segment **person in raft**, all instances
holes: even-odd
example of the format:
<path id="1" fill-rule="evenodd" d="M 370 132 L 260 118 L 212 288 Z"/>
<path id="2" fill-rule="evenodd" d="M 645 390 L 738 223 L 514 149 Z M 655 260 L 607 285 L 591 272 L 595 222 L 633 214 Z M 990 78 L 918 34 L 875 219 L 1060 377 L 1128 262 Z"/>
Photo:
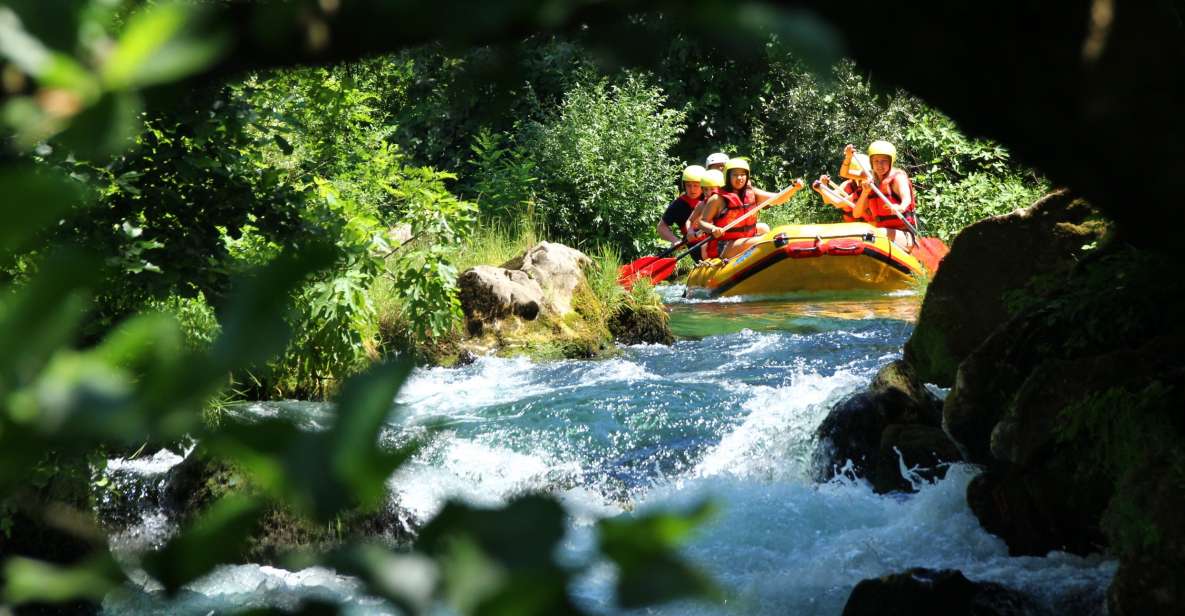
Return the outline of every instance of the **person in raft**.
<path id="1" fill-rule="evenodd" d="M 730 158 L 727 154 L 719 152 L 708 155 L 704 166 L 709 170 L 717 170 L 723 173 L 725 165 Z"/>
<path id="2" fill-rule="evenodd" d="M 659 235 L 673 246 L 686 239 L 688 246 L 692 244 L 686 232 L 686 225 L 694 210 L 702 203 L 704 196 L 701 183 L 705 170 L 701 165 L 690 165 L 683 170 L 681 178 L 683 193 L 670 203 L 655 227 Z M 700 250 L 696 249 L 692 256 L 698 259 Z M 674 231 L 678 230 L 680 237 Z"/>
<path id="3" fill-rule="evenodd" d="M 703 192 L 703 197 L 700 202 L 692 212 L 686 224 L 687 246 L 694 246 L 700 242 L 712 237 L 700 228 L 697 223 L 703 216 L 704 209 L 708 201 L 722 189 L 725 183 L 722 171 L 715 169 L 708 169 L 703 174 L 701 184 Z M 700 246 L 693 251 L 692 255 L 695 261 L 701 261 L 704 256 L 704 246 Z"/>
<path id="4" fill-rule="evenodd" d="M 752 187 L 749 175 L 750 167 L 748 161 L 735 157 L 725 164 L 725 186 L 704 203 L 701 216 L 690 221 L 692 225 L 710 233 L 714 238 L 705 245 L 704 254 L 705 258 L 729 258 L 742 252 L 757 242 L 757 238 L 769 231 L 769 226 L 756 221 L 755 216 L 747 218 L 727 231 L 723 228 L 766 200 L 777 195 Z M 769 204 L 773 205 L 787 201 L 791 195 L 787 194 Z"/>
<path id="5" fill-rule="evenodd" d="M 897 155 L 895 146 L 888 141 L 877 140 L 868 147 L 872 178 L 864 178 L 860 193 L 854 202 L 853 217 L 864 218 L 874 225 L 887 229 L 889 239 L 911 251 L 916 241 L 909 226 L 916 228 L 916 197 L 913 185 L 905 171 L 894 166 Z M 854 152 L 854 147 L 850 144 L 845 147 L 845 158 Z M 879 189 L 879 196 L 872 186 Z M 889 200 L 882 200 L 881 195 Z"/>
<path id="6" fill-rule="evenodd" d="M 853 207 L 863 191 L 868 189 L 862 183 L 851 179 L 844 180 L 838 187 L 840 196 L 846 197 L 847 201 L 840 199 L 835 199 L 829 191 L 823 189 L 827 186 L 831 186 L 831 180 L 829 175 L 824 174 L 820 176 L 818 180 L 812 184 L 812 188 L 821 196 L 825 204 L 832 205 L 841 211 L 843 222 L 869 222 L 866 217 L 857 218 L 853 211 Z M 866 154 L 854 154 L 861 169 L 872 168 Z M 847 168 L 851 157 L 846 155 L 843 168 Z"/>

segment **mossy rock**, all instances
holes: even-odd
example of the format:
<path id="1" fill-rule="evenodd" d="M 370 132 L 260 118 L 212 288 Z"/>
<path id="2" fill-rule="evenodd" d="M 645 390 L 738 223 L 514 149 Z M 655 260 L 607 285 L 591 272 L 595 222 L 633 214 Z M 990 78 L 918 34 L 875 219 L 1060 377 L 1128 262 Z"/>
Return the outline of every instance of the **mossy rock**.
<path id="1" fill-rule="evenodd" d="M 914 332 L 905 346 L 904 355 L 923 381 L 948 386 L 953 385 L 959 363 L 1013 316 L 1010 303 L 1011 294 L 1024 290 L 1033 280 L 1067 271 L 1077 262 L 1085 246 L 1097 242 L 1107 227 L 1095 219 L 1097 213 L 1087 204 L 1064 190 L 1046 195 L 1030 207 L 1007 215 L 990 218 L 967 227 L 953 240 L 950 252 L 928 287 Z"/>
<path id="2" fill-rule="evenodd" d="M 397 509 L 388 502 L 374 510 L 355 509 L 345 512 L 330 524 L 319 524 L 303 518 L 281 504 L 273 504 L 268 507 L 251 534 L 240 558 L 244 562 L 279 564 L 284 554 L 307 549 L 320 550 L 329 549 L 345 540 L 378 540 L 391 544 L 401 544 L 409 542 L 415 530 L 400 519 Z M 233 465 L 208 454 L 199 448 L 172 471 L 168 492 L 174 514 L 180 523 L 185 524 L 192 521 L 218 499 L 235 493 L 260 494 L 247 475 Z"/>
<path id="3" fill-rule="evenodd" d="M 669 325 L 669 315 L 660 307 L 643 306 L 635 308 L 626 304 L 608 320 L 608 328 L 615 340 L 624 344 L 672 344 L 675 339 Z"/>

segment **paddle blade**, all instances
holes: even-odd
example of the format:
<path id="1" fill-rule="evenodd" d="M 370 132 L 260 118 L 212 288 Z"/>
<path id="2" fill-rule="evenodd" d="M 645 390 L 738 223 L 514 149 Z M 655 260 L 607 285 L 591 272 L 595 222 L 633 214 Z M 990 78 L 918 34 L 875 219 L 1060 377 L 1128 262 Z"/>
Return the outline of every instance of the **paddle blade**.
<path id="1" fill-rule="evenodd" d="M 650 278 L 652 283 L 657 283 L 664 280 L 673 274 L 676 270 L 677 259 L 671 258 L 664 258 L 656 260 L 646 267 L 643 274 Z"/>
<path id="2" fill-rule="evenodd" d="M 938 271 L 941 261 L 949 252 L 949 248 L 940 239 L 932 237 L 923 237 L 918 239 L 917 246 L 914 252 L 915 255 L 922 264 L 932 275 Z"/>
<path id="3" fill-rule="evenodd" d="M 675 259 L 650 256 L 641 258 L 620 268 L 618 280 L 619 284 L 628 289 L 632 288 L 633 282 L 642 277 L 650 278 L 655 283 L 665 279 L 674 271 Z"/>

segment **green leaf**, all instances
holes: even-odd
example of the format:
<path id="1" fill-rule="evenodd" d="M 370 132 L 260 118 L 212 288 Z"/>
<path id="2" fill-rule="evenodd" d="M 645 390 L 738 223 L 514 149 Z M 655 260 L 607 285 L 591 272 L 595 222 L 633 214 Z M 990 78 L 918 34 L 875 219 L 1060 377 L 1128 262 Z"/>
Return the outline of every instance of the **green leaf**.
<path id="1" fill-rule="evenodd" d="M 362 579 L 370 592 L 391 601 L 404 612 L 414 614 L 426 612 L 431 605 L 440 575 L 437 565 L 431 560 L 419 554 L 396 554 L 384 547 L 376 545 L 358 545 L 332 555 L 327 563 L 340 572 L 356 576 Z"/>
<path id="2" fill-rule="evenodd" d="M 18 290 L 6 297 L 0 297 L 0 349 L 10 350 L 0 354 L 0 396 L 16 387 L 33 381 L 53 352 L 70 340 L 84 315 L 84 309 L 88 303 L 88 287 L 96 281 L 99 273 L 94 266 L 94 260 L 76 252 L 67 252 L 48 259 L 42 266 L 39 274 Z"/>
<path id="3" fill-rule="evenodd" d="M 223 33 L 202 33 L 199 28 L 199 11 L 195 7 L 177 2 L 173 3 L 150 5 L 131 16 L 114 49 L 101 70 L 102 80 L 108 89 L 119 90 L 171 82 L 200 71 L 214 62 L 227 47 L 228 38 Z"/>
<path id="4" fill-rule="evenodd" d="M 491 612 L 478 609 L 477 613 L 508 613 L 499 608 L 513 602 L 509 598 L 532 593 L 529 583 L 542 580 L 544 585 L 564 587 L 568 575 L 553 562 L 554 555 L 565 531 L 564 510 L 555 500 L 544 496 L 533 495 L 520 498 L 499 510 L 477 509 L 464 504 L 450 503 L 421 531 L 416 548 L 441 560 L 446 598 L 463 613 L 484 604 Z M 570 613 L 564 593 L 555 594 L 545 589 L 544 595 L 551 598 L 542 610 L 521 613 Z"/>
<path id="5" fill-rule="evenodd" d="M 0 227 L 0 257 L 21 251 L 31 246 L 41 232 L 57 222 L 75 207 L 87 204 L 79 184 L 66 176 L 48 169 L 26 165 L 14 165 L 0 168 L 0 184 L 4 191 L 4 198 L 0 203 L 0 214 L 5 222 Z"/>
<path id="6" fill-rule="evenodd" d="M 9 7 L 0 5 L 0 54 L 29 75 L 39 76 L 50 61 L 51 52 L 38 39 L 27 32 L 23 26 L 19 15 Z"/>
<path id="7" fill-rule="evenodd" d="M 169 541 L 162 549 L 147 556 L 144 561 L 144 569 L 164 586 L 168 594 L 174 594 L 184 585 L 208 573 L 220 564 L 232 562 L 243 554 L 248 538 L 255 528 L 263 511 L 263 505 L 256 499 L 235 495 L 224 498 L 212 505 L 191 528 Z"/>
<path id="8" fill-rule="evenodd" d="M 620 568 L 617 589 L 619 605 L 628 609 L 689 597 L 719 600 L 720 594 L 710 579 L 684 562 L 676 552 L 679 545 L 702 523 L 713 514 L 714 508 L 708 503 L 703 503 L 686 514 L 660 512 L 637 516 L 621 516 L 600 521 L 598 525 L 600 549 Z"/>
<path id="9" fill-rule="evenodd" d="M 2 579 L 7 580 L 4 590 L 4 601 L 17 605 L 30 602 L 49 603 L 58 603 L 84 599 L 98 602 L 109 592 L 126 580 L 122 570 L 105 550 L 103 553 L 75 566 L 64 566 L 18 556 L 10 556 L 4 563 Z"/>
<path id="10" fill-rule="evenodd" d="M 82 159 L 97 161 L 126 150 L 142 127 L 141 115 L 143 103 L 138 93 L 118 92 L 105 94 L 98 102 L 78 114 L 70 125 L 54 140 Z"/>
<path id="11" fill-rule="evenodd" d="M 305 247 L 298 255 L 283 255 L 257 272 L 254 276 L 240 280 L 223 323 L 222 333 L 213 345 L 212 354 L 215 366 L 225 370 L 246 368 L 269 359 L 283 349 L 290 334 L 290 329 L 284 318 L 290 298 L 309 274 L 327 267 L 333 262 L 334 252 L 333 247 L 324 244 Z"/>
<path id="12" fill-rule="evenodd" d="M 350 486 L 355 496 L 365 504 L 378 502 L 385 493 L 385 482 L 393 470 L 414 452 L 414 447 L 395 452 L 384 450 L 378 441 L 382 428 L 391 412 L 398 391 L 411 371 L 412 364 L 408 359 L 390 363 L 380 364 L 346 382 L 343 386 L 337 409 L 337 419 L 329 434 L 329 451 L 332 458 L 332 467 L 338 478 Z"/>

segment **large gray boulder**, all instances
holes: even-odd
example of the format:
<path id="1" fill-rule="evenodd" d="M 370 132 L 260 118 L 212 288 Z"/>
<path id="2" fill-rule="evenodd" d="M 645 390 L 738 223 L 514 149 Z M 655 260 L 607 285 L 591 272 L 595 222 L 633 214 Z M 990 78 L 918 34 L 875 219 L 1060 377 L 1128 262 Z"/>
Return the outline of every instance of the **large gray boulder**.
<path id="1" fill-rule="evenodd" d="M 514 315 L 527 321 L 537 319 L 544 304 L 544 292 L 539 283 L 525 272 L 515 269 L 506 269 L 482 264 L 466 271 L 459 278 L 459 295 L 470 333 L 477 334 L 487 325 L 494 325 Z"/>
<path id="2" fill-rule="evenodd" d="M 591 264 L 591 259 L 580 251 L 563 245 L 544 241 L 537 244 L 522 255 L 506 263 L 502 267 L 509 270 L 520 270 L 536 281 L 543 291 L 545 306 L 554 315 L 564 315 L 572 310 L 572 295 L 580 284 L 585 281 L 584 269 Z"/>

